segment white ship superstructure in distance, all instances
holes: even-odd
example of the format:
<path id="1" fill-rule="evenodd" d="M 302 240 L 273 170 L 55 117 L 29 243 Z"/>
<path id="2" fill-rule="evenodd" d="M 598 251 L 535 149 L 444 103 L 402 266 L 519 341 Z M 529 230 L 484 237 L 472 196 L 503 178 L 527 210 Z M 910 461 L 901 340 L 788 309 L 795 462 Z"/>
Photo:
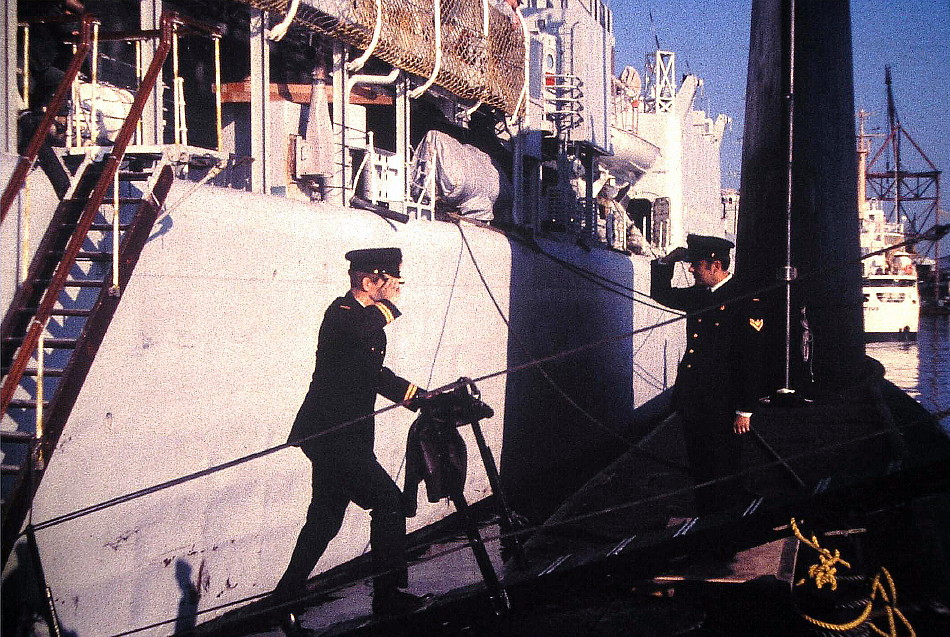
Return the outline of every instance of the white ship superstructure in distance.
<path id="1" fill-rule="evenodd" d="M 918 276 L 915 260 L 917 256 L 902 249 L 908 238 L 903 222 L 889 222 L 879 204 L 874 200 L 867 200 L 861 211 L 861 248 L 863 254 L 882 253 L 863 260 L 864 323 L 868 340 L 915 339 L 917 334 L 920 310 L 920 297 L 918 289 Z M 886 250 L 892 246 L 900 246 L 890 250 Z"/>

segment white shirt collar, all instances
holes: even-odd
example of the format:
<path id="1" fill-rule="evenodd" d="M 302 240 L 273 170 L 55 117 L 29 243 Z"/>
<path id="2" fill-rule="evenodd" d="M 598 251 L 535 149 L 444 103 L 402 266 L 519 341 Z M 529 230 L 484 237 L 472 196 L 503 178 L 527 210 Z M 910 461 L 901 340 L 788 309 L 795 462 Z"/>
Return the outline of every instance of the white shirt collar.
<path id="1" fill-rule="evenodd" d="M 732 273 L 728 273 L 726 277 L 718 283 L 710 288 L 710 292 L 714 292 L 721 287 L 733 277 Z"/>

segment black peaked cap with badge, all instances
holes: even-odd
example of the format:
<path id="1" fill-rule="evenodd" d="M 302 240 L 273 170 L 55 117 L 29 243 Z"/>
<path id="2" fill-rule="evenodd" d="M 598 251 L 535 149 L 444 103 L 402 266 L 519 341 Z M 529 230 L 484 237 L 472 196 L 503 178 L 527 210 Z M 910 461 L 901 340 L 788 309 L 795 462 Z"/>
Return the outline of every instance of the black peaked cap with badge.
<path id="1" fill-rule="evenodd" d="M 402 261 L 402 251 L 398 248 L 371 248 L 353 250 L 346 253 L 345 257 L 350 263 L 350 271 L 361 272 L 372 274 L 385 274 L 396 278 L 400 278 L 400 268 Z"/>
<path id="2" fill-rule="evenodd" d="M 687 244 L 688 260 L 694 263 L 701 260 L 711 261 L 718 260 L 729 257 L 730 251 L 734 246 L 732 242 L 719 237 L 690 234 L 687 237 Z"/>

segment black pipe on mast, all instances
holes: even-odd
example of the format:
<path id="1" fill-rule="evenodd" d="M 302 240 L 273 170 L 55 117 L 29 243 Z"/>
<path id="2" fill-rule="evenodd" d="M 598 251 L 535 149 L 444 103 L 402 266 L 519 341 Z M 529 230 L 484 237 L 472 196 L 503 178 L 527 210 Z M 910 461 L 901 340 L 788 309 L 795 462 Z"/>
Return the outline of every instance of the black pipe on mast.
<path id="1" fill-rule="evenodd" d="M 792 226 L 795 145 L 794 144 L 794 128 L 795 58 L 795 0 L 789 0 L 788 19 L 788 88 L 786 100 L 787 144 L 786 204 L 785 217 L 786 225 L 785 266 L 782 272 L 782 278 L 785 283 L 785 353 L 784 384 L 781 390 L 786 393 L 794 391 L 791 387 L 791 320 L 793 311 L 792 298 L 792 284 L 796 273 L 793 265 L 792 244 Z"/>
<path id="2" fill-rule="evenodd" d="M 775 308 L 785 305 L 771 321 L 778 326 L 785 320 L 789 330 L 772 329 L 773 377 L 779 386 L 786 375 L 786 387 L 803 386 L 808 380 L 798 345 L 799 308 L 804 308 L 813 337 L 813 356 L 808 369 L 814 373 L 814 389 L 833 391 L 855 374 L 865 361 L 857 196 L 857 162 L 854 151 L 854 110 L 850 16 L 848 0 L 753 0 L 742 167 L 741 202 L 737 246 L 737 274 L 753 289 L 767 288 L 791 278 L 793 267 L 799 276 L 787 286 L 791 291 L 787 304 L 773 298 Z M 788 359 L 782 356 L 788 335 Z"/>
<path id="3" fill-rule="evenodd" d="M 901 127 L 893 95 L 890 65 L 885 65 L 885 76 L 889 129 L 890 133 L 889 138 L 892 144 L 893 160 L 894 205 L 892 222 L 901 223 L 901 208 L 900 193 L 901 151 L 900 147 Z"/>

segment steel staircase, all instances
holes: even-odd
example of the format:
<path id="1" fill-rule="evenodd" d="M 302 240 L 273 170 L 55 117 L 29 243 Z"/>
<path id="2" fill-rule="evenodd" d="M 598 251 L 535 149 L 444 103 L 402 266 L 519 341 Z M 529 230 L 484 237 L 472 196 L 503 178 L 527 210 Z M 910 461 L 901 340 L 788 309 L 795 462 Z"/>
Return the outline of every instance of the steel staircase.
<path id="1" fill-rule="evenodd" d="M 11 520 L 22 519 L 33 493 L 27 485 L 38 483 L 103 338 L 173 180 L 172 167 L 165 165 L 151 177 L 145 170 L 119 172 L 119 192 L 131 193 L 136 180 L 148 179 L 140 196 L 119 198 L 119 252 L 117 278 L 115 273 L 113 202 L 92 206 L 91 187 L 103 178 L 102 164 L 93 162 L 77 177 L 76 188 L 60 203 L 35 254 L 26 277 L 15 294 L 0 327 L 0 367 L 3 373 L 2 404 L 4 419 L 0 439 L 4 447 L 3 475 L 17 478 L 11 488 L 4 484 L 4 536 Z"/>
<path id="2" fill-rule="evenodd" d="M 111 147 L 93 148 L 83 157 L 72 157 L 69 167 L 59 162 L 69 176 L 69 188 L 56 190 L 61 199 L 20 286 L 15 293 L 0 326 L 0 401 L 3 496 L 2 560 L 4 564 L 18 538 L 43 475 L 138 260 L 174 179 L 174 172 L 161 151 L 127 149 L 170 49 L 175 30 L 184 25 L 203 27 L 171 12 L 162 16 L 158 45 L 151 63 L 140 84 L 128 116 Z M 46 128 L 40 127 L 19 165 L 31 169 L 44 144 Z M 4 216 L 26 179 L 24 170 L 16 171 L 4 193 Z M 62 85 L 55 95 L 67 93 Z"/>

